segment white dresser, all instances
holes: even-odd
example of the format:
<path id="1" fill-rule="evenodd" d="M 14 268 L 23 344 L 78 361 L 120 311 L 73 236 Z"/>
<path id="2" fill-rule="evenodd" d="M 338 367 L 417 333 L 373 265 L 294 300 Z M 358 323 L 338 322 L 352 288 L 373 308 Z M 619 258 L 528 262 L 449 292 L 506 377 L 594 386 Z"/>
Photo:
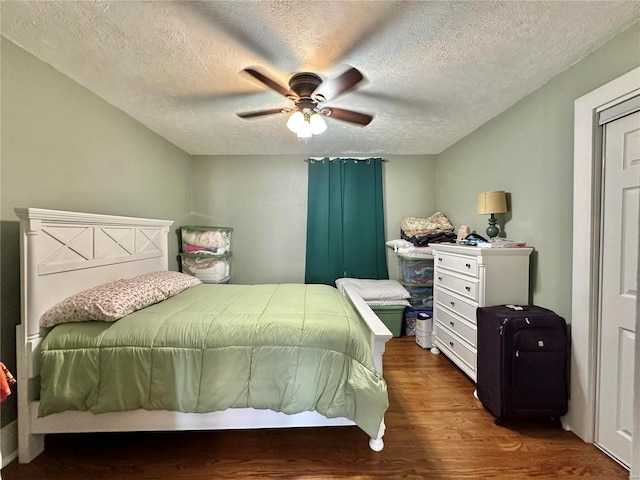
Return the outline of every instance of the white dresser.
<path id="1" fill-rule="evenodd" d="M 430 244 L 434 258 L 434 345 L 430 351 L 435 354 L 443 353 L 475 382 L 476 378 L 476 311 L 477 307 L 505 304 L 529 304 L 529 257 L 533 248 L 482 248 L 450 244 Z"/>

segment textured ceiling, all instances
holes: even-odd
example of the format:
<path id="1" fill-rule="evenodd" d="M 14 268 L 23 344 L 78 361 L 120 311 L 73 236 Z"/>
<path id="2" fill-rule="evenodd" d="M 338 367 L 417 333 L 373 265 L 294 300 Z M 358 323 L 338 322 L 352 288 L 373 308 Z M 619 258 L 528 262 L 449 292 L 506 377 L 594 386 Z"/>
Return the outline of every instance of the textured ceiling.
<path id="1" fill-rule="evenodd" d="M 640 20 L 640 2 L 592 1 L 510 1 L 500 2 L 478 1 L 451 2 L 441 1 L 211 1 L 207 2 L 129 1 L 100 2 L 78 1 L 1 1 L 1 34 L 189 153 L 194 154 L 291 154 L 314 155 L 359 154 L 437 154 Z M 326 105 L 365 112 L 376 118 L 365 128 L 328 118 L 326 133 L 301 143 L 285 126 L 287 115 L 277 114 L 248 120 L 237 117 L 234 112 L 291 106 L 291 102 L 240 71 L 248 66 L 260 66 L 284 84 L 293 72 L 314 71 L 326 79 L 336 76 L 353 65 L 367 77 L 360 87 L 333 100 Z"/>

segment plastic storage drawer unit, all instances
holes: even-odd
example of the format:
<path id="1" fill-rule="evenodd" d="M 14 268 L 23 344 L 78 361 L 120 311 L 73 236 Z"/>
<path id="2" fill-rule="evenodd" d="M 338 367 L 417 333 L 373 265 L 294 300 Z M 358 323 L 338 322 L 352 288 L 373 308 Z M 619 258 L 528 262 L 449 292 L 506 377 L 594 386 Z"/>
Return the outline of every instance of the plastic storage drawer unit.
<path id="1" fill-rule="evenodd" d="M 231 237 L 233 229 L 229 227 L 201 226 L 180 226 L 181 233 L 182 253 L 188 253 L 210 255 L 225 255 L 231 251 Z"/>
<path id="2" fill-rule="evenodd" d="M 433 283 L 434 267 L 434 263 L 433 258 L 423 259 L 425 258 L 412 258 L 399 255 L 399 259 L 404 282 L 412 284 L 427 284 L 431 285 Z"/>
<path id="3" fill-rule="evenodd" d="M 209 255 L 193 253 L 181 253 L 180 255 L 182 272 L 191 275 L 195 276 L 200 279 L 203 283 L 227 283 L 230 278 L 230 261 L 231 253 L 220 255 Z"/>
<path id="4" fill-rule="evenodd" d="M 404 285 L 411 297 L 408 300 L 411 305 L 411 308 L 433 310 L 433 288 L 431 285 L 427 286 L 410 286 L 410 284 L 405 283 Z"/>

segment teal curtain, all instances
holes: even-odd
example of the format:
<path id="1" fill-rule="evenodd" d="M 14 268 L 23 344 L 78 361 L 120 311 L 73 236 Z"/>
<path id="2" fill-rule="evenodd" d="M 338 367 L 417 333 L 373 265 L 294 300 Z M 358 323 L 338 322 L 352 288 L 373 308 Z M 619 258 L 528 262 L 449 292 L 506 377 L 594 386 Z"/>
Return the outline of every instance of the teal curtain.
<path id="1" fill-rule="evenodd" d="M 365 159 L 339 159 L 309 160 L 306 260 L 305 283 L 317 283 L 333 285 L 336 279 L 344 277 L 374 279 L 388 279 L 384 232 L 384 215 L 382 181 L 382 158 Z"/>

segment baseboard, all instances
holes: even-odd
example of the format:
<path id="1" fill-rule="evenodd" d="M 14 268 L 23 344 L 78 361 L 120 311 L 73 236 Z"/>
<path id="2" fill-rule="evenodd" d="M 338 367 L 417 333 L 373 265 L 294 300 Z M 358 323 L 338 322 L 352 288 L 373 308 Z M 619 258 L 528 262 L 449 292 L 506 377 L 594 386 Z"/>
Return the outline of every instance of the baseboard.
<path id="1" fill-rule="evenodd" d="M 0 429 L 0 457 L 2 461 L 2 468 L 3 468 L 18 457 L 18 423 L 16 419 L 14 421 L 5 426 Z"/>

